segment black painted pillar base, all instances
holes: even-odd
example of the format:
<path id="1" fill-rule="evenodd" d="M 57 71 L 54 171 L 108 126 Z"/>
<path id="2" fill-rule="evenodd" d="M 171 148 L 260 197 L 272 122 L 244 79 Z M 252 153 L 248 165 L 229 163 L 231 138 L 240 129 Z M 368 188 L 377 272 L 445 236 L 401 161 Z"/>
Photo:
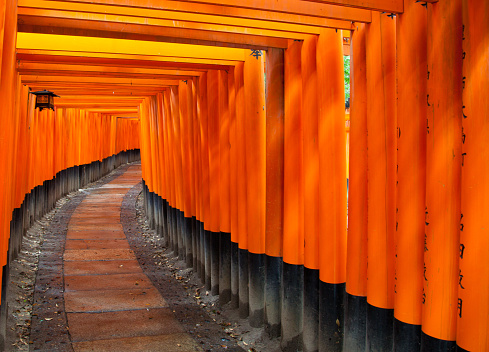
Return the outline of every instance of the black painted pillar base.
<path id="1" fill-rule="evenodd" d="M 249 264 L 249 303 L 250 311 L 249 322 L 252 327 L 263 327 L 265 320 L 265 254 L 257 254 L 249 252 L 248 258 Z"/>
<path id="2" fill-rule="evenodd" d="M 248 269 L 248 251 L 244 249 L 238 248 L 239 270 L 239 318 L 247 318 L 249 315 L 249 289 L 248 282 L 249 278 Z"/>
<path id="3" fill-rule="evenodd" d="M 173 241 L 173 251 L 175 256 L 178 257 L 179 253 L 179 237 L 178 228 L 179 224 L 178 219 L 178 209 L 172 207 L 172 221 Z"/>
<path id="4" fill-rule="evenodd" d="M 219 261 L 220 257 L 219 253 L 220 239 L 220 232 L 210 232 L 211 266 L 211 295 L 219 295 Z"/>
<path id="5" fill-rule="evenodd" d="M 230 309 L 237 309 L 239 306 L 239 247 L 238 243 L 231 242 L 231 286 Z"/>
<path id="6" fill-rule="evenodd" d="M 282 265 L 282 257 L 273 257 L 266 254 L 265 261 L 265 273 L 266 277 L 265 282 L 265 330 L 270 338 L 275 338 L 280 336 L 281 330 L 281 287 Z"/>
<path id="7" fill-rule="evenodd" d="M 186 264 L 188 268 L 193 267 L 193 263 L 192 244 L 192 217 L 184 217 L 184 224 L 185 248 L 185 252 Z"/>
<path id="8" fill-rule="evenodd" d="M 363 352 L 366 350 L 366 326 L 367 304 L 367 298 L 363 296 L 357 296 L 346 293 L 345 327 L 344 351 Z"/>
<path id="9" fill-rule="evenodd" d="M 220 260 L 219 269 L 219 301 L 221 306 L 230 302 L 231 298 L 231 234 L 226 232 L 220 232 L 219 241 L 219 262 Z"/>
<path id="10" fill-rule="evenodd" d="M 7 326 L 8 310 L 8 305 L 6 293 L 7 293 L 7 285 L 9 281 L 9 264 L 2 267 L 1 297 L 0 314 L 0 351 L 5 351 L 6 349 L 5 347 Z M 8 257 L 8 252 L 7 255 Z"/>
<path id="11" fill-rule="evenodd" d="M 200 278 L 202 283 L 205 284 L 205 235 L 204 224 L 203 222 L 199 222 L 200 240 L 199 252 L 200 258 L 200 268 L 198 272 Z"/>
<path id="12" fill-rule="evenodd" d="M 147 210 L 146 215 L 148 220 L 148 224 L 151 229 L 154 229 L 154 208 L 153 193 L 151 192 L 147 192 L 147 194 L 148 198 L 146 202 L 147 204 Z"/>
<path id="13" fill-rule="evenodd" d="M 207 230 L 204 231 L 205 253 L 205 286 L 206 290 L 210 291 L 212 286 L 212 282 L 211 278 L 212 274 L 212 262 L 211 257 L 212 259 L 211 246 L 211 232 Z"/>
<path id="14" fill-rule="evenodd" d="M 296 265 L 283 262 L 282 271 L 282 304 L 281 327 L 281 349 L 285 352 L 294 351 L 302 351 L 303 313 L 303 297 L 304 267 L 301 265 Z"/>
<path id="15" fill-rule="evenodd" d="M 376 307 L 368 303 L 367 308 L 367 351 L 377 351 L 382 352 L 393 351 L 393 323 L 394 325 L 393 309 L 385 309 Z"/>
<path id="16" fill-rule="evenodd" d="M 304 301 L 303 324 L 303 352 L 314 352 L 318 351 L 319 315 L 319 269 L 311 269 L 304 266 Z"/>
<path id="17" fill-rule="evenodd" d="M 163 199 L 162 200 L 162 205 L 161 203 L 162 209 L 162 230 L 163 246 L 167 248 L 169 247 L 169 239 L 168 212 L 169 206 L 167 200 Z"/>
<path id="18" fill-rule="evenodd" d="M 199 249 L 198 251 L 199 246 L 200 230 L 198 222 L 195 216 L 193 216 L 191 221 L 192 241 L 192 265 L 194 272 L 197 272 L 197 269 L 199 265 Z"/>
<path id="19" fill-rule="evenodd" d="M 422 332 L 421 335 L 421 352 L 454 352 L 457 350 L 456 341 L 451 341 L 443 340 L 432 337 Z M 459 351 L 464 351 L 460 349 Z"/>
<path id="20" fill-rule="evenodd" d="M 421 348 L 421 325 L 415 325 L 402 322 L 394 318 L 394 350 L 397 352 L 419 352 Z"/>
<path id="21" fill-rule="evenodd" d="M 318 343 L 319 351 L 323 352 L 330 351 L 341 352 L 343 347 L 344 331 L 344 314 L 345 292 L 345 284 L 332 284 L 321 281 L 319 283 L 319 338 Z"/>
<path id="22" fill-rule="evenodd" d="M 186 261 L 185 239 L 185 219 L 183 211 L 177 209 L 177 223 L 178 245 L 178 256 L 180 260 Z"/>

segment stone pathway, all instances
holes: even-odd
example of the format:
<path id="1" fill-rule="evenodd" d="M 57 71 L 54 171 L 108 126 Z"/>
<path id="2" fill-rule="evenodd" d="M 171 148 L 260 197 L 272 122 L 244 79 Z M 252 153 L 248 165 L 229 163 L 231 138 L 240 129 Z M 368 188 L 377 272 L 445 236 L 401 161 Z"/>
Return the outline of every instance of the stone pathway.
<path id="1" fill-rule="evenodd" d="M 64 303 L 73 351 L 201 351 L 200 347 L 184 330 L 174 316 L 167 303 L 141 269 L 133 252 L 130 248 L 121 223 L 121 204 L 126 193 L 141 180 L 140 165 L 130 167 L 125 173 L 109 183 L 91 191 L 77 207 L 70 219 L 67 232 L 64 256 Z"/>

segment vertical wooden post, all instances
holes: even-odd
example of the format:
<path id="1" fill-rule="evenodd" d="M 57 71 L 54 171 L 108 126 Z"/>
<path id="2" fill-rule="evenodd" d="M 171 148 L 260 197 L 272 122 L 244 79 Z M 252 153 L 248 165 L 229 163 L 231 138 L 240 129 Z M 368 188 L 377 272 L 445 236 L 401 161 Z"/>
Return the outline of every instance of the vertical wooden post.
<path id="1" fill-rule="evenodd" d="M 319 158 L 318 135 L 318 81 L 316 61 L 317 36 L 308 36 L 302 44 L 301 59 L 302 92 L 303 96 L 302 103 L 303 147 L 303 174 L 304 210 L 304 278 L 303 327 L 303 348 L 305 352 L 318 350 L 319 306 L 319 199 Z"/>
<path id="2" fill-rule="evenodd" d="M 187 267 L 193 267 L 195 240 L 194 232 L 195 224 L 195 200 L 194 177 L 194 142 L 193 133 L 194 111 L 194 98 L 192 90 L 192 80 L 188 79 L 186 83 L 187 95 L 187 143 L 186 147 L 188 150 L 188 191 L 188 215 L 186 220 L 187 222 L 187 249 L 186 253 L 187 259 Z"/>
<path id="3" fill-rule="evenodd" d="M 230 198 L 230 139 L 229 132 L 230 128 L 229 103 L 228 80 L 228 73 L 223 70 L 219 70 L 219 119 L 220 129 L 219 144 L 220 166 L 220 177 L 219 181 L 220 187 L 220 215 L 219 258 L 220 263 L 219 266 L 219 296 L 220 304 L 224 305 L 230 301 L 231 297 L 231 223 Z"/>
<path id="4" fill-rule="evenodd" d="M 489 170 L 489 156 L 486 151 L 489 134 L 489 102 L 487 98 L 489 93 L 489 54 L 487 47 L 489 36 L 488 26 L 489 22 L 489 2 L 479 3 L 463 0 L 463 49 L 465 56 L 463 63 L 463 113 L 462 152 L 463 158 L 461 196 L 461 210 L 463 217 L 461 222 L 460 245 L 463 254 L 460 258 L 458 296 L 462 304 L 457 321 L 457 345 L 459 350 L 468 351 L 480 351 L 489 350 L 489 233 L 488 218 L 489 204 L 487 199 Z"/>
<path id="5" fill-rule="evenodd" d="M 237 186 L 238 208 L 238 227 L 239 249 L 239 312 L 240 318 L 246 318 L 249 314 L 249 291 L 248 282 L 249 278 L 248 267 L 248 215 L 247 174 L 247 161 L 246 152 L 247 154 L 245 135 L 246 104 L 244 88 L 244 62 L 238 62 L 235 67 L 236 108 L 237 142 L 238 155 L 239 155 L 237 166 Z"/>
<path id="6" fill-rule="evenodd" d="M 304 252 L 304 208 L 303 175 L 303 143 L 302 106 L 301 50 L 302 42 L 296 41 L 290 41 L 285 53 L 285 62 L 284 78 L 285 84 L 284 147 L 284 218 L 283 259 L 282 290 L 282 311 L 281 322 L 282 326 L 281 347 L 285 350 L 291 350 L 302 349 L 303 314 L 302 309 L 303 304 Z"/>
<path id="7" fill-rule="evenodd" d="M 282 260 L 284 208 L 284 101 L 284 49 L 268 48 L 266 59 L 266 90 L 267 94 L 266 101 L 266 177 L 266 242 L 265 246 L 266 254 L 265 315 L 266 330 L 271 338 L 280 336 L 280 323 L 281 297 L 280 292 Z"/>
<path id="8" fill-rule="evenodd" d="M 423 275 L 426 193 L 426 97 L 427 54 L 426 11 L 425 7 L 408 0 L 404 0 L 404 13 L 397 17 L 397 54 L 398 104 L 397 108 L 398 128 L 398 171 L 397 204 L 396 263 L 396 282 L 394 312 L 394 326 L 395 348 L 404 351 L 419 351 L 421 336 L 421 323 Z"/>
<path id="9" fill-rule="evenodd" d="M 343 39 L 340 31 L 336 31 L 332 29 L 323 29 L 320 34 L 318 42 L 318 82 L 324 82 L 323 87 L 319 92 L 319 118 L 318 122 L 319 130 L 318 134 L 319 146 L 319 172 L 321 181 L 319 185 L 319 249 L 321 254 L 319 261 L 320 274 L 319 321 L 319 351 L 341 351 L 343 343 L 344 327 L 344 298 L 346 274 L 346 145 L 345 118 L 345 105 L 343 55 Z"/>
<path id="10" fill-rule="evenodd" d="M 348 219 L 346 282 L 345 340 L 344 344 L 345 350 L 356 352 L 365 352 L 366 329 L 367 285 L 367 188 L 367 106 L 366 69 L 365 24 L 356 24 L 352 34 L 351 45 L 350 88 L 351 95 L 350 112 L 349 178 Z"/>
<path id="11" fill-rule="evenodd" d="M 237 181 L 238 177 L 237 172 L 238 158 L 239 158 L 237 141 L 236 100 L 235 75 L 235 68 L 231 66 L 228 73 L 229 125 L 230 159 L 229 167 L 230 171 L 230 198 L 231 242 L 231 299 L 230 308 L 239 308 L 239 240 L 238 217 L 238 208 Z"/>
<path id="12" fill-rule="evenodd" d="M 176 254 L 183 258 L 183 241 L 182 230 L 183 211 L 182 213 L 183 205 L 183 180 L 182 169 L 181 146 L 180 121 L 178 86 L 170 86 L 171 109 L 173 134 L 173 151 L 175 171 L 175 217 L 174 226 L 176 238 L 175 239 L 175 246 Z"/>
<path id="13" fill-rule="evenodd" d="M 462 21 L 462 0 L 428 4 L 428 42 L 427 141 L 426 198 L 427 202 L 426 217 L 426 248 L 424 254 L 424 282 L 422 322 L 422 351 L 450 350 L 455 348 L 456 329 L 458 306 L 463 310 L 463 302 L 459 305 L 458 297 L 460 245 L 460 225 L 461 221 L 460 201 L 462 158 Z"/>
<path id="14" fill-rule="evenodd" d="M 204 236 L 203 240 L 204 244 L 203 249 L 205 268 L 204 267 L 205 284 L 206 290 L 211 290 L 211 263 L 210 240 L 210 207 L 209 162 L 209 150 L 208 127 L 208 121 L 207 80 L 208 73 L 204 73 L 200 78 L 199 84 L 200 90 L 200 102 L 201 136 L 202 180 L 202 199 L 204 230 Z"/>
<path id="15" fill-rule="evenodd" d="M 209 178 L 210 206 L 212 210 L 210 213 L 210 222 L 209 227 L 211 232 L 210 236 L 211 274 L 211 293 L 215 295 L 219 294 L 219 248 L 220 226 L 220 171 L 219 134 L 220 134 L 219 125 L 219 72 L 216 70 L 209 70 L 207 79 L 208 109 L 208 130 L 209 152 Z"/>
<path id="16" fill-rule="evenodd" d="M 180 81 L 178 87 L 180 126 L 180 150 L 182 169 L 182 178 L 181 183 L 182 187 L 181 191 L 183 196 L 182 201 L 182 206 L 180 209 L 182 216 L 181 218 L 180 229 L 182 237 L 182 248 L 179 248 L 180 256 L 189 266 L 189 239 L 191 220 L 191 209 L 190 178 L 189 142 L 188 133 L 189 113 L 188 106 L 189 108 L 188 82 Z"/>
<path id="17" fill-rule="evenodd" d="M 368 266 L 367 299 L 368 303 L 367 312 L 367 348 L 384 351 L 391 350 L 393 345 L 393 317 L 394 299 L 396 208 L 396 150 L 397 134 L 395 86 L 395 19 L 389 18 L 386 14 L 372 13 L 372 22 L 367 25 L 366 49 L 367 75 L 367 118 L 368 140 Z"/>
<path id="18" fill-rule="evenodd" d="M 263 51 L 252 51 L 245 57 L 244 70 L 244 91 L 246 115 L 245 124 L 246 155 L 247 165 L 254 165 L 247 169 L 247 187 L 248 233 L 249 283 L 250 325 L 254 327 L 261 327 L 264 322 L 264 286 L 265 278 L 264 274 L 265 258 L 265 230 L 266 208 L 266 122 L 264 66 L 264 60 Z"/>

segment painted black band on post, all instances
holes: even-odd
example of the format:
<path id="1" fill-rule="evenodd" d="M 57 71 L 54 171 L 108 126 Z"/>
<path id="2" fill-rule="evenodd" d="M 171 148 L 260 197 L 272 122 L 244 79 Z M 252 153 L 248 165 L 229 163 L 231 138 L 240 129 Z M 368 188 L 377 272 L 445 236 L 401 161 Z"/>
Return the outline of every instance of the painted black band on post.
<path id="1" fill-rule="evenodd" d="M 281 330 L 281 349 L 286 352 L 291 351 L 302 351 L 303 313 L 303 297 L 304 267 L 301 265 L 296 265 L 283 262 L 282 271 L 282 289 L 281 293 L 282 299 Z"/>
<path id="2" fill-rule="evenodd" d="M 221 306 L 228 303 L 231 299 L 231 234 L 226 232 L 220 232 L 219 239 L 219 299 Z"/>
<path id="3" fill-rule="evenodd" d="M 198 242 L 200 238 L 200 228 L 197 220 L 195 216 L 192 216 L 191 220 L 192 226 L 191 224 L 192 238 L 192 266 L 194 271 L 197 272 L 197 269 L 199 265 L 198 261 L 199 259 L 198 253 L 199 255 L 198 246 Z"/>
<path id="4" fill-rule="evenodd" d="M 310 269 L 304 266 L 304 301 L 303 324 L 303 352 L 314 352 L 318 351 L 319 319 L 319 269 Z"/>
<path id="5" fill-rule="evenodd" d="M 366 326 L 367 304 L 367 298 L 363 296 L 357 296 L 346 293 L 345 325 L 344 351 L 363 352 L 366 350 Z"/>
<path id="6" fill-rule="evenodd" d="M 193 267 L 192 241 L 192 217 L 185 217 L 184 215 L 184 238 L 185 256 L 186 264 L 188 268 Z"/>
<path id="7" fill-rule="evenodd" d="M 219 256 L 220 238 L 220 232 L 210 232 L 211 258 L 211 295 L 219 295 L 219 262 L 220 254 Z"/>
<path id="8" fill-rule="evenodd" d="M 327 351 L 342 351 L 344 335 L 344 317 L 345 293 L 346 283 L 334 284 L 319 281 L 319 293 L 320 297 L 319 304 L 319 339 L 318 344 L 320 352 Z"/>
<path id="9" fill-rule="evenodd" d="M 282 265 L 282 257 L 273 257 L 266 254 L 265 261 L 265 277 L 266 275 L 265 284 L 265 329 L 270 338 L 275 338 L 280 336 L 281 330 L 281 287 Z"/>
<path id="10" fill-rule="evenodd" d="M 211 262 L 212 262 L 211 257 L 212 257 L 211 252 L 211 232 L 207 230 L 205 230 L 205 240 L 204 238 L 205 244 L 205 286 L 206 290 L 210 291 L 212 286 L 211 275 L 212 272 L 211 267 L 212 267 Z"/>
<path id="11" fill-rule="evenodd" d="M 239 248 L 238 243 L 231 242 L 231 288 L 230 309 L 237 309 L 239 306 Z"/>
<path id="12" fill-rule="evenodd" d="M 423 331 L 421 334 L 421 352 L 455 352 L 457 349 L 456 342 L 452 341 L 444 340 L 435 338 L 426 334 Z"/>
<path id="13" fill-rule="evenodd" d="M 265 254 L 257 254 L 248 252 L 249 276 L 249 303 L 250 311 L 249 322 L 252 327 L 261 327 L 264 325 L 265 295 Z"/>
<path id="14" fill-rule="evenodd" d="M 249 315 L 249 295 L 248 282 L 249 278 L 248 269 L 248 251 L 244 249 L 239 248 L 239 309 L 239 318 L 247 318 Z"/>
<path id="15" fill-rule="evenodd" d="M 395 318 L 394 319 L 394 350 L 397 352 L 419 352 L 421 348 L 421 325 L 415 325 L 402 322 Z"/>
<path id="16" fill-rule="evenodd" d="M 393 351 L 393 326 L 394 324 L 393 309 L 389 309 L 379 308 L 367 303 L 367 350 L 374 351 Z"/>

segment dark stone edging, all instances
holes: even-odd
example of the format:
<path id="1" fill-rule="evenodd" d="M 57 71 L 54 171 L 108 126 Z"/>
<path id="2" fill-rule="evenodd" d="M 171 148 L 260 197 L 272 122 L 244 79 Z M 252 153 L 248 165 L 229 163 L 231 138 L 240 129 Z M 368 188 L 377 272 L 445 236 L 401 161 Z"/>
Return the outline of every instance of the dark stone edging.
<path id="1" fill-rule="evenodd" d="M 144 231 L 137 219 L 136 206 L 138 197 L 142 190 L 142 184 L 138 183 L 125 196 L 122 203 L 121 222 L 131 248 L 134 252 L 143 271 L 167 302 L 174 313 L 176 318 L 187 332 L 200 344 L 204 351 L 213 351 L 244 352 L 240 346 L 223 331 L 222 327 L 209 316 L 196 302 L 189 294 L 183 285 L 174 278 L 166 265 L 161 265 L 164 255 L 169 249 L 157 246 L 153 246 L 141 235 Z"/>
<path id="2" fill-rule="evenodd" d="M 49 226 L 46 230 L 40 250 L 38 269 L 36 277 L 30 336 L 30 351 L 73 351 L 64 304 L 64 297 L 63 256 L 69 222 L 73 213 L 81 202 L 85 199 L 88 193 L 80 192 L 60 208 L 56 212 Z M 132 164 L 126 164 L 118 168 L 95 183 L 86 186 L 95 189 L 121 176 Z"/>

